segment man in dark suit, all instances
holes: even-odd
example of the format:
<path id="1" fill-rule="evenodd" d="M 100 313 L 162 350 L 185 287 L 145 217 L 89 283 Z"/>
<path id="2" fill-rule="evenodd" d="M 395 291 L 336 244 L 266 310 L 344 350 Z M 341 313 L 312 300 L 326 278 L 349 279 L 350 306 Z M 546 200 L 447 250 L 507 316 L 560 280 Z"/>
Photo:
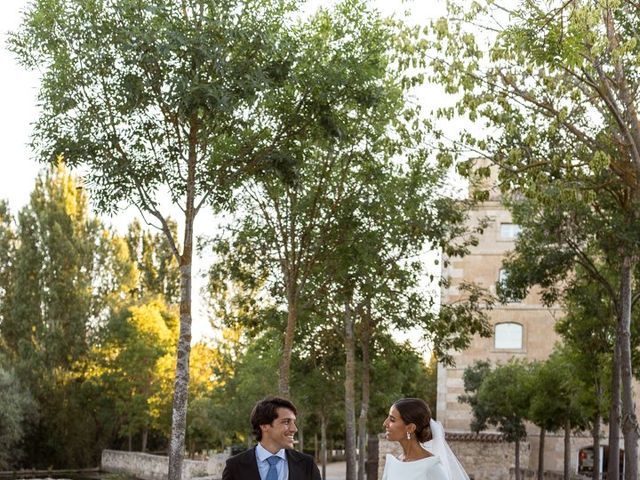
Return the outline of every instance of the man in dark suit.
<path id="1" fill-rule="evenodd" d="M 258 441 L 257 446 L 228 459 L 222 475 L 222 480 L 321 480 L 320 474 L 312 456 L 293 450 L 294 436 L 297 431 L 296 422 L 297 409 L 289 400 L 278 397 L 268 397 L 256 403 L 250 417 L 253 431 Z"/>

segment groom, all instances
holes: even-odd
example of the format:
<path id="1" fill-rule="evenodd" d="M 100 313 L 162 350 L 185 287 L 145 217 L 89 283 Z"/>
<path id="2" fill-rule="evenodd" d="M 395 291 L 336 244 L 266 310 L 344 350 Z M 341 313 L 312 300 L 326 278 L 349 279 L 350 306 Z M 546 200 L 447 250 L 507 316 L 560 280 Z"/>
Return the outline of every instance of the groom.
<path id="1" fill-rule="evenodd" d="M 253 448 L 228 459 L 222 475 L 222 480 L 321 480 L 319 469 L 315 464 L 312 456 L 293 450 L 294 436 L 297 431 L 295 420 L 297 412 L 296 408 L 289 400 L 278 397 L 268 397 L 256 403 L 250 417 L 253 432 L 259 443 Z"/>

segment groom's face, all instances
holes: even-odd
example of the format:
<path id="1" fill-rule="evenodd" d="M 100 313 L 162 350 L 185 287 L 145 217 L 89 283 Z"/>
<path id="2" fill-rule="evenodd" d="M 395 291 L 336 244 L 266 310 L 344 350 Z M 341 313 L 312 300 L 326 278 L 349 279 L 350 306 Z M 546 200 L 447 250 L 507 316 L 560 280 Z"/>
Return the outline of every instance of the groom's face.
<path id="1" fill-rule="evenodd" d="M 278 416 L 271 424 L 261 425 L 262 433 L 262 438 L 261 442 L 264 447 L 272 453 L 275 453 L 283 448 L 293 448 L 294 442 L 294 436 L 297 431 L 296 422 L 296 416 L 292 410 L 282 407 L 277 409 Z"/>

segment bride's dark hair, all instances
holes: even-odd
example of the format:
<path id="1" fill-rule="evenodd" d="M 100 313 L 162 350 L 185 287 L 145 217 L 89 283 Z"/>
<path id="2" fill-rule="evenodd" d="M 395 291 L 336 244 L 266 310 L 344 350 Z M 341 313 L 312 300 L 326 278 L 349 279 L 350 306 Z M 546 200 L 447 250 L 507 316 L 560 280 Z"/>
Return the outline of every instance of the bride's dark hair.
<path id="1" fill-rule="evenodd" d="M 416 427 L 415 434 L 417 440 L 421 443 L 431 440 L 432 434 L 429 424 L 431 419 L 431 412 L 426 402 L 421 399 L 415 398 L 403 398 L 395 401 L 394 406 L 405 424 L 413 423 Z"/>

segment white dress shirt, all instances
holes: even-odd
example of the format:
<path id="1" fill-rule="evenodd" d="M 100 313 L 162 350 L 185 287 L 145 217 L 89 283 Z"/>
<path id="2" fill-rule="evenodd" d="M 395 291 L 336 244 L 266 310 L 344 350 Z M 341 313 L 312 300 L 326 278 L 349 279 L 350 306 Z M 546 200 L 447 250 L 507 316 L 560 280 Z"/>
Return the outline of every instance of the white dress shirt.
<path id="1" fill-rule="evenodd" d="M 273 454 L 267 450 L 259 443 L 258 444 L 255 451 L 257 464 L 261 480 L 266 480 L 267 474 L 270 466 L 267 460 L 268 457 L 275 455 L 282 459 L 276 465 L 278 476 L 278 480 L 288 480 L 288 464 L 285 449 L 281 449 L 277 453 Z"/>

